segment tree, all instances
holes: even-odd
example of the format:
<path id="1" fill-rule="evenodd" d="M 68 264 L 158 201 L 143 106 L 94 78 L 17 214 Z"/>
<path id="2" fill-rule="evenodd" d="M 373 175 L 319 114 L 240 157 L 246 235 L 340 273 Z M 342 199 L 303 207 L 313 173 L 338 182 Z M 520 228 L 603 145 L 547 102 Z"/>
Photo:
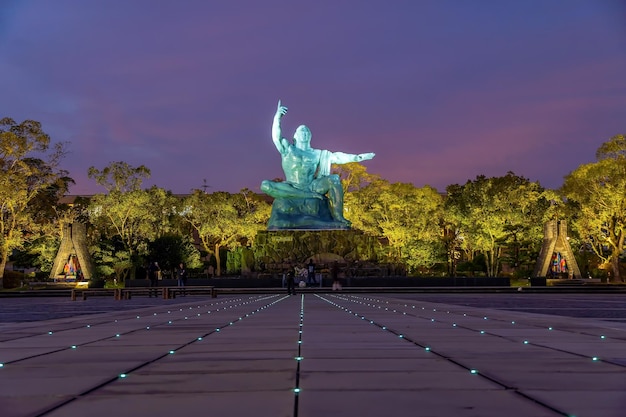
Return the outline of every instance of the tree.
<path id="1" fill-rule="evenodd" d="M 89 250 L 95 263 L 96 276 L 103 278 L 113 276 L 119 282 L 124 282 L 133 268 L 133 264 L 130 259 L 129 252 L 125 249 L 124 245 L 119 237 L 116 236 L 112 238 L 99 239 L 90 246 Z"/>
<path id="2" fill-rule="evenodd" d="M 447 220 L 457 228 L 462 247 L 472 260 L 473 253 L 482 253 L 485 257 L 487 276 L 495 276 L 499 273 L 501 261 L 506 249 L 511 250 L 512 242 L 519 242 L 523 239 L 524 243 L 541 242 L 542 228 L 550 203 L 543 188 L 536 182 L 532 182 L 509 171 L 505 176 L 488 178 L 484 176 L 477 176 L 476 180 L 467 182 L 464 186 L 454 185 L 448 186 L 445 207 Z"/>
<path id="3" fill-rule="evenodd" d="M 205 251 L 215 255 L 217 262 L 217 276 L 221 275 L 220 248 L 234 249 L 240 246 L 252 245 L 257 232 L 264 229 L 269 218 L 270 210 L 269 204 L 244 188 L 240 193 L 234 195 L 224 192 L 217 192 L 210 194 L 197 190 L 184 201 L 184 207 L 180 214 L 185 221 L 194 229 Z"/>
<path id="4" fill-rule="evenodd" d="M 417 188 L 411 184 L 395 183 L 380 188 L 380 193 L 377 200 L 372 206 L 373 213 L 380 231 L 380 235 L 386 238 L 389 244 L 388 256 L 391 261 L 405 263 L 408 267 L 410 272 L 421 268 L 426 270 L 442 259 L 443 248 L 441 242 L 440 220 L 443 214 L 443 198 L 434 188 L 428 186 Z"/>
<path id="5" fill-rule="evenodd" d="M 36 198 L 47 191 L 56 198 L 66 192 L 72 179 L 68 177 L 66 171 L 57 169 L 64 154 L 64 144 L 60 143 L 52 145 L 49 135 L 44 132 L 39 122 L 27 120 L 19 124 L 9 118 L 2 118 L 0 122 L 0 288 L 8 257 L 14 249 L 21 248 L 24 243 L 35 239 L 39 236 L 42 225 L 41 219 L 36 221 L 36 213 L 32 209 L 31 205 Z"/>
<path id="6" fill-rule="evenodd" d="M 440 227 L 438 223 L 443 213 L 443 205 L 442 196 L 432 187 L 417 188 L 410 184 L 397 183 L 391 184 L 377 175 L 366 173 L 366 167 L 357 162 L 333 167 L 334 172 L 340 175 L 345 193 L 344 200 L 345 217 L 351 221 L 352 227 L 372 236 L 380 237 L 378 251 L 391 262 L 401 262 L 406 264 L 411 272 L 420 269 L 428 269 L 441 259 L 443 250 Z M 383 246 L 385 239 L 387 244 Z"/>
<path id="7" fill-rule="evenodd" d="M 366 173 L 366 166 L 359 163 L 349 163 L 341 165 L 332 165 L 333 173 L 340 175 L 344 192 L 344 217 L 348 219 L 352 224 L 352 228 L 373 236 L 379 236 L 380 231 L 376 220 L 373 215 L 372 207 L 377 201 L 379 196 L 383 189 L 389 185 L 388 181 L 382 180 L 378 175 Z"/>
<path id="8" fill-rule="evenodd" d="M 340 165 L 334 164 L 332 166 L 332 171 L 340 176 L 343 190 L 345 194 L 357 191 L 376 181 L 381 179 L 379 175 L 367 173 L 367 167 L 357 162 L 348 163 Z"/>
<path id="9" fill-rule="evenodd" d="M 148 245 L 151 259 L 158 261 L 162 271 L 168 271 L 174 279 L 174 271 L 182 261 L 187 269 L 194 269 L 201 268 L 203 265 L 200 259 L 200 254 L 193 244 L 191 239 L 191 235 L 184 236 L 172 233 L 163 235 L 158 237 Z"/>
<path id="10" fill-rule="evenodd" d="M 135 275 L 135 269 L 141 262 L 141 255 L 147 254 L 147 245 L 151 241 L 170 232 L 171 220 L 175 215 L 177 200 L 171 193 L 157 187 L 152 187 L 146 191 L 141 189 L 142 179 L 150 176 L 150 170 L 143 166 L 135 168 L 123 162 L 115 162 L 100 171 L 92 167 L 89 170 L 89 177 L 94 179 L 108 190 L 108 194 L 97 194 L 91 200 L 88 212 L 90 220 L 107 240 L 118 237 L 128 255 L 121 258 L 117 255 L 115 259 L 123 259 L 123 264 L 130 268 L 129 273 L 131 280 Z"/>
<path id="11" fill-rule="evenodd" d="M 105 188 L 109 192 L 117 192 L 122 193 L 140 190 L 143 179 L 150 178 L 151 171 L 143 165 L 137 167 L 133 167 L 125 162 L 120 161 L 111 163 L 100 171 L 93 166 L 88 169 L 88 177 L 94 179 L 97 183 Z"/>
<path id="12" fill-rule="evenodd" d="M 626 135 L 616 135 L 599 147 L 596 153 L 597 162 L 582 165 L 566 176 L 561 192 L 568 201 L 578 207 L 578 214 L 573 220 L 573 224 L 580 236 L 601 260 L 605 268 L 611 268 L 613 282 L 621 281 L 619 266 L 619 259 L 624 250 L 626 218 Z"/>

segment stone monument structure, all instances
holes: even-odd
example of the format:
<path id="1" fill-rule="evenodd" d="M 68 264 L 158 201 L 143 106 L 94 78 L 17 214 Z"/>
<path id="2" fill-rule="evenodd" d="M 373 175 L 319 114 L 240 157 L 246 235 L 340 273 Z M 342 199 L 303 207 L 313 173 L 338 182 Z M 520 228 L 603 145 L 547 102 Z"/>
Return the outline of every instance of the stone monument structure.
<path id="1" fill-rule="evenodd" d="M 268 225 L 268 230 L 287 230 L 302 229 L 307 230 L 350 229 L 350 222 L 343 217 L 343 190 L 339 176 L 330 172 L 331 164 L 342 164 L 373 159 L 374 153 L 351 154 L 311 148 L 310 143 L 312 135 L 310 129 L 304 125 L 299 126 L 294 133 L 292 144 L 282 136 L 281 119 L 287 112 L 287 108 L 279 100 L 272 127 L 272 139 L 281 156 L 281 162 L 286 181 L 281 182 L 266 180 L 261 183 L 261 190 L 274 198 L 271 215 Z"/>
<path id="2" fill-rule="evenodd" d="M 86 226 L 82 223 L 71 223 L 64 226 L 60 247 L 58 251 L 49 277 L 55 279 L 73 280 L 78 281 L 92 279 L 94 270 L 90 255 L 87 247 L 86 236 Z"/>
<path id="3" fill-rule="evenodd" d="M 567 237 L 567 225 L 565 220 L 558 221 L 553 220 L 544 223 L 544 235 L 543 244 L 533 273 L 533 277 L 561 278 L 572 278 L 581 279 L 581 274 Z"/>

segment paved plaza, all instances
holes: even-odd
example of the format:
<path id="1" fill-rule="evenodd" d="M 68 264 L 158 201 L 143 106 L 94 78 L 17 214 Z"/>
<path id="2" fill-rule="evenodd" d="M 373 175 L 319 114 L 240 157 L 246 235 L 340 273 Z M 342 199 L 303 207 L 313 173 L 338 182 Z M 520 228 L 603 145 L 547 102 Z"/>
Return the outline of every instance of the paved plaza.
<path id="1" fill-rule="evenodd" d="M 94 297 L 83 301 L 55 298 L 0 299 L 0 416 L 266 416 L 270 417 L 361 416 L 547 417 L 551 416 L 620 417 L 626 414 L 626 296 L 617 294 L 356 294 L 340 293 L 287 295 L 283 293 L 221 296 L 215 299 L 197 296 L 168 300 L 138 297 L 123 301 Z"/>

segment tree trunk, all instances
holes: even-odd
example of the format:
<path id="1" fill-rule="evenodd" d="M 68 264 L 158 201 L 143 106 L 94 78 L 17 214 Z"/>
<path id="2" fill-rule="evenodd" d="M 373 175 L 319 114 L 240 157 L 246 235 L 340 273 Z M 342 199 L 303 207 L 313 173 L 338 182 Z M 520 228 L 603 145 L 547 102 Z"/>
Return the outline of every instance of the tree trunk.
<path id="1" fill-rule="evenodd" d="M 4 247 L 0 247 L 0 290 L 4 289 L 4 285 L 3 278 L 5 269 L 8 258 L 8 248 Z"/>
<path id="2" fill-rule="evenodd" d="M 487 251 L 485 255 L 485 260 L 487 268 L 487 276 L 489 277 L 493 277 L 494 275 L 494 266 L 496 254 L 494 249 L 490 249 L 492 250 Z"/>
<path id="3" fill-rule="evenodd" d="M 129 243 L 129 253 L 130 267 L 128 271 L 127 275 L 130 280 L 134 280 L 136 277 L 136 267 L 138 260 L 134 250 L 132 248 Z M 124 280 L 125 281 L 126 280 L 126 276 L 125 275 Z"/>
<path id="4" fill-rule="evenodd" d="M 614 253 L 611 259 L 611 268 L 612 274 L 610 282 L 616 283 L 620 283 L 621 281 L 620 273 L 619 268 L 619 253 L 615 252 L 617 253 Z"/>
<path id="5" fill-rule="evenodd" d="M 216 267 L 216 276 L 221 276 L 221 270 L 220 251 L 220 245 L 216 243 L 215 246 L 215 254 L 217 266 Z"/>

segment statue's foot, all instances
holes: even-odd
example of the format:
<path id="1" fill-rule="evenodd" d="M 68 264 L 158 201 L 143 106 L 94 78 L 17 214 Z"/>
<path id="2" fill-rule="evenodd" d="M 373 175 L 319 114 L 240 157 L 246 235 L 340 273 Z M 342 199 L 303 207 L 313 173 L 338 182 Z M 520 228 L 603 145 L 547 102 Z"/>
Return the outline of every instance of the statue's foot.
<path id="1" fill-rule="evenodd" d="M 337 219 L 336 222 L 337 223 L 342 227 L 347 228 L 351 228 L 351 222 L 345 219 L 346 218 L 340 218 L 342 219 Z"/>

